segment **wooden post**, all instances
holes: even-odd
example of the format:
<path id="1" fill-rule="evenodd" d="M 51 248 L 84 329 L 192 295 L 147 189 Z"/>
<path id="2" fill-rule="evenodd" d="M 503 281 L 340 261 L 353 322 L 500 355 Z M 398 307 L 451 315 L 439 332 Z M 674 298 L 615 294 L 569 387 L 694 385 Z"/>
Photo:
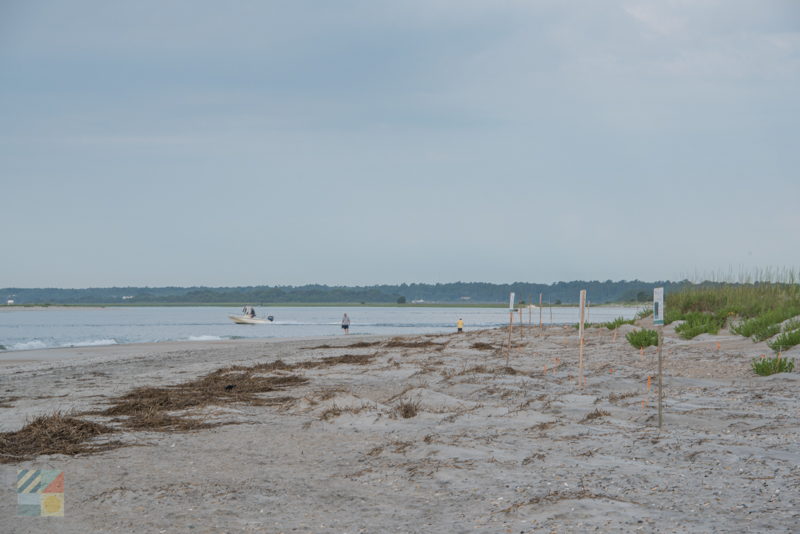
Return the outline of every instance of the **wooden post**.
<path id="1" fill-rule="evenodd" d="M 580 311 L 579 334 L 580 339 L 579 356 L 579 371 L 578 382 L 580 387 L 583 387 L 584 347 L 584 330 L 586 294 L 586 290 L 580 290 Z"/>
<path id="2" fill-rule="evenodd" d="M 539 326 L 541 331 L 543 325 L 542 318 L 542 297 L 543 297 L 542 293 L 540 293 L 539 298 Z M 551 309 L 551 323 L 552 321 L 552 307 Z"/>
<path id="3" fill-rule="evenodd" d="M 509 365 L 509 361 L 511 348 L 512 336 L 513 312 L 513 310 L 510 310 L 509 315 L 508 343 L 506 359 L 506 367 L 510 366 Z"/>
<path id="4" fill-rule="evenodd" d="M 658 423 L 659 431 L 662 427 L 662 405 L 663 399 L 662 376 L 662 357 L 663 335 L 663 326 L 660 326 L 658 331 L 659 335 L 658 352 Z"/>
<path id="5" fill-rule="evenodd" d="M 663 344 L 664 306 L 664 287 L 653 289 L 653 324 L 658 327 L 658 345 L 657 349 L 658 357 L 658 427 L 661 431 L 663 420 L 662 415 L 663 393 L 663 360 L 662 356 L 663 352 Z"/>

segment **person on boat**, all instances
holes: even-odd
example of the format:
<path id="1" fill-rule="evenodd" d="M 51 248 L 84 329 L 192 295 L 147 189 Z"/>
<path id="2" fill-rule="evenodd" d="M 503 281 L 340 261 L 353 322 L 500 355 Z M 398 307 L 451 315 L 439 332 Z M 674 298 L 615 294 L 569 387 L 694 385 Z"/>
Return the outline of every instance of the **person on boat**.
<path id="1" fill-rule="evenodd" d="M 256 314 L 256 313 L 253 307 L 251 305 L 249 308 L 249 312 L 248 314 L 250 318 L 255 318 Z"/>
<path id="2" fill-rule="evenodd" d="M 346 313 L 344 313 L 341 327 L 344 331 L 345 335 L 349 333 L 350 319 Z"/>

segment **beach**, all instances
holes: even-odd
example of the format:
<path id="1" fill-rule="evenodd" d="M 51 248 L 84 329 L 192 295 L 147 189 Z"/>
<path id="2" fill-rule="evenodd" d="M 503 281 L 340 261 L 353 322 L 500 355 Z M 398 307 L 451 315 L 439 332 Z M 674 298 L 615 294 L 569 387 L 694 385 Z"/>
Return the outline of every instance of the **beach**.
<path id="1" fill-rule="evenodd" d="M 683 341 L 665 326 L 663 427 L 658 430 L 656 348 L 639 351 L 628 344 L 623 334 L 636 327 L 624 324 L 616 333 L 602 327 L 585 330 L 585 384 L 579 385 L 579 336 L 574 326 L 515 327 L 510 336 L 506 328 L 472 330 L 466 324 L 466 332 L 395 337 L 354 335 L 307 339 L 244 339 L 80 347 L 8 353 L 0 363 L 0 432 L 15 432 L 36 416 L 59 411 L 116 429 L 91 443 L 116 443 L 112 448 L 71 456 L 56 454 L 0 462 L 0 515 L 4 532 L 294 532 L 335 533 L 408 532 L 794 532 L 800 523 L 800 423 L 797 406 L 800 378 L 797 372 L 758 377 L 750 368 L 751 359 L 771 352 L 766 345 L 724 332 Z M 174 385 L 202 384 L 215 401 L 172 412 L 168 416 L 205 425 L 186 429 L 173 418 L 160 428 L 126 426 L 124 416 L 100 414 L 137 387 L 169 392 Z M 22 467 L 64 471 L 64 517 L 16 517 L 15 476 Z M 800 356 L 797 348 L 784 356 Z"/>

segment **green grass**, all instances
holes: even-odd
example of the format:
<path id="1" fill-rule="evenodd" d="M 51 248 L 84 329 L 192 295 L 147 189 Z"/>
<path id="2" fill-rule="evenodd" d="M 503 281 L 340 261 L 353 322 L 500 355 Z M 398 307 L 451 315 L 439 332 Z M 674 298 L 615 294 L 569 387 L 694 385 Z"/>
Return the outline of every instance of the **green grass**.
<path id="1" fill-rule="evenodd" d="M 800 314 L 800 309 L 792 306 L 766 311 L 753 318 L 745 320 L 731 328 L 732 332 L 736 333 L 743 336 L 752 338 L 756 342 L 763 341 L 772 337 L 781 332 L 781 323 Z"/>
<path id="2" fill-rule="evenodd" d="M 653 330 L 643 329 L 636 331 L 630 332 L 626 334 L 626 338 L 633 347 L 641 349 L 650 346 L 658 346 L 658 332 Z"/>
<path id="3" fill-rule="evenodd" d="M 620 326 L 624 324 L 634 324 L 635 319 L 626 320 L 622 317 L 617 317 L 615 320 L 604 323 L 601 323 L 600 326 L 605 326 L 609 330 L 614 330 Z"/>
<path id="4" fill-rule="evenodd" d="M 700 312 L 689 312 L 683 316 L 684 323 L 676 327 L 675 330 L 680 336 L 686 339 L 691 339 L 702 333 L 706 333 L 717 334 L 720 328 L 724 325 L 725 317 L 720 317 L 715 314 Z"/>
<path id="5" fill-rule="evenodd" d="M 767 376 L 778 373 L 785 372 L 791 372 L 794 367 L 794 360 L 789 360 L 785 358 L 774 357 L 774 358 L 763 358 L 753 359 L 751 363 L 752 368 L 755 373 L 762 376 Z"/>
<path id="6" fill-rule="evenodd" d="M 768 339 L 781 331 L 780 323 L 800 314 L 800 276 L 793 270 L 774 271 L 766 270 L 749 277 L 740 277 L 739 282 L 704 282 L 675 293 L 666 295 L 665 310 L 665 322 L 670 323 L 677 320 L 687 321 L 675 330 L 687 340 L 702 333 L 716 333 L 725 326 L 729 319 L 738 319 L 730 329 L 735 333 L 760 341 Z"/>
<path id="7" fill-rule="evenodd" d="M 768 346 L 777 353 L 785 351 L 799 344 L 800 344 L 800 329 L 790 331 L 786 331 L 782 333 L 773 340 L 768 342 Z"/>

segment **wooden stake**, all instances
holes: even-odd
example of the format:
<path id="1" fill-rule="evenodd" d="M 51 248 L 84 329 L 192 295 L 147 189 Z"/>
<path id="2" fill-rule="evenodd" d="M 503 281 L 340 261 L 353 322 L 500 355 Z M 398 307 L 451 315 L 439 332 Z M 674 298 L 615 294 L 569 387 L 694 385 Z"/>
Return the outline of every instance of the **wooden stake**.
<path id="1" fill-rule="evenodd" d="M 663 326 L 660 326 L 658 332 L 659 337 L 658 350 L 658 421 L 659 431 L 662 427 L 662 406 L 663 398 L 662 375 L 662 357 L 663 335 Z"/>
<path id="2" fill-rule="evenodd" d="M 542 317 L 542 297 L 543 297 L 542 293 L 540 293 L 539 298 L 539 324 L 540 330 L 541 330 L 543 326 Z M 551 324 L 552 322 L 552 307 L 551 309 Z"/>
<path id="3" fill-rule="evenodd" d="M 524 333 L 524 329 L 522 328 L 523 324 L 523 313 L 522 308 L 519 308 L 519 315 L 520 333 L 520 337 L 522 338 Z"/>
<path id="4" fill-rule="evenodd" d="M 509 367 L 509 362 L 511 347 L 512 332 L 513 316 L 513 310 L 510 310 L 509 315 L 509 322 L 508 339 L 508 343 L 506 359 L 506 367 Z"/>
<path id="5" fill-rule="evenodd" d="M 578 384 L 583 388 L 584 344 L 584 330 L 586 294 L 586 290 L 580 290 L 580 313 L 579 334 L 580 338 L 579 359 L 579 371 Z"/>
<path id="6" fill-rule="evenodd" d="M 532 298 L 529 294 L 529 307 L 528 305 L 529 313 L 529 326 L 531 326 L 532 318 L 531 319 L 532 313 Z"/>

